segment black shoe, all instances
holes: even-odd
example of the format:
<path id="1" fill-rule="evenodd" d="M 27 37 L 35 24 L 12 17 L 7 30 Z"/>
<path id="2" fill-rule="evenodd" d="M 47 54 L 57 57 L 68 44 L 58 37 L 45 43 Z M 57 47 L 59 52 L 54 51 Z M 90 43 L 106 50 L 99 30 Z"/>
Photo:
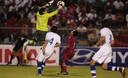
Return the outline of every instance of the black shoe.
<path id="1" fill-rule="evenodd" d="M 125 68 L 123 66 L 120 71 L 121 75 L 122 73 L 123 78 L 125 78 L 126 74 Z"/>
<path id="2" fill-rule="evenodd" d="M 9 62 L 8 61 L 7 65 L 11 65 L 13 63 Z"/>
<path id="3" fill-rule="evenodd" d="M 17 66 L 21 66 L 22 65 L 18 63 Z"/>
<path id="4" fill-rule="evenodd" d="M 66 72 L 60 72 L 56 75 L 68 75 L 70 73 Z"/>

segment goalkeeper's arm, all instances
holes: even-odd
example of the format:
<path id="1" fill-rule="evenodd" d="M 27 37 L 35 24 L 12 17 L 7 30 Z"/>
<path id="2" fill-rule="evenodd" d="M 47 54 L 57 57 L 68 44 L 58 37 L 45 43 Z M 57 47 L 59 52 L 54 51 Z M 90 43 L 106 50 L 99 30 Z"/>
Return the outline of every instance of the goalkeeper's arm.
<path id="1" fill-rule="evenodd" d="M 55 0 L 52 0 L 46 4 L 40 8 L 45 8 L 51 5 L 54 1 Z"/>

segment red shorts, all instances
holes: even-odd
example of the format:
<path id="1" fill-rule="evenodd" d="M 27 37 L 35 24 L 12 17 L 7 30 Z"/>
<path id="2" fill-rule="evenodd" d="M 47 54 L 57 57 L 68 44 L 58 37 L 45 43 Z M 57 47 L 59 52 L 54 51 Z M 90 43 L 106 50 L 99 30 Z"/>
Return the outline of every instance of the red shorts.
<path id="1" fill-rule="evenodd" d="M 63 56 L 62 59 L 66 62 L 74 56 L 74 50 L 67 50 Z"/>

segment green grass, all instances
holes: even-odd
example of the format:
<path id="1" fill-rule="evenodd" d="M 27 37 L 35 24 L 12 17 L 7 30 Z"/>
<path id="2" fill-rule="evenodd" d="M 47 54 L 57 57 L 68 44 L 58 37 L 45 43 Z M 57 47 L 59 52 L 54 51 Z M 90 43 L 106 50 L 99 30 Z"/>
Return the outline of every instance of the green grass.
<path id="1" fill-rule="evenodd" d="M 36 72 L 37 74 L 37 70 L 36 66 L 18 66 L 20 67 L 14 66 L 0 66 L 0 78 L 92 78 L 90 72 L 89 66 L 76 66 L 70 67 L 69 65 L 68 70 L 69 74 L 67 75 L 57 75 L 57 73 L 58 73 L 60 69 L 59 66 L 47 66 L 45 67 L 43 72 L 43 76 L 39 77 L 40 76 L 35 76 Z M 117 72 L 105 71 L 100 68 L 102 67 L 97 66 L 96 68 L 97 70 L 97 77 L 100 78 L 122 78 L 121 74 L 119 73 L 121 72 Z M 126 72 L 128 73 L 128 68 L 126 68 Z M 128 75 L 125 77 L 128 78 Z"/>

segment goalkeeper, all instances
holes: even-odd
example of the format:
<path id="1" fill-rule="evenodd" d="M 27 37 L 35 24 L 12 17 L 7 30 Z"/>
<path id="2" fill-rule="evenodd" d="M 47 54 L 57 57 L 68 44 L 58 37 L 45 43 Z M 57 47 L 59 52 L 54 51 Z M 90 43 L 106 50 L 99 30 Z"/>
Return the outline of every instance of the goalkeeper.
<path id="1" fill-rule="evenodd" d="M 37 38 L 39 42 L 42 42 L 45 40 L 45 36 L 48 31 L 48 19 L 53 16 L 57 14 L 59 10 L 63 9 L 61 8 L 63 7 L 59 5 L 57 9 L 54 11 L 50 13 L 49 14 L 46 8 L 46 7 L 51 5 L 54 1 L 55 0 L 53 0 L 51 1 L 39 9 L 39 10 L 36 15 L 36 21 L 37 19 L 36 26 L 36 32 L 34 33 L 34 37 L 36 37 Z M 41 43 L 39 43 L 41 44 L 43 43 Z"/>

